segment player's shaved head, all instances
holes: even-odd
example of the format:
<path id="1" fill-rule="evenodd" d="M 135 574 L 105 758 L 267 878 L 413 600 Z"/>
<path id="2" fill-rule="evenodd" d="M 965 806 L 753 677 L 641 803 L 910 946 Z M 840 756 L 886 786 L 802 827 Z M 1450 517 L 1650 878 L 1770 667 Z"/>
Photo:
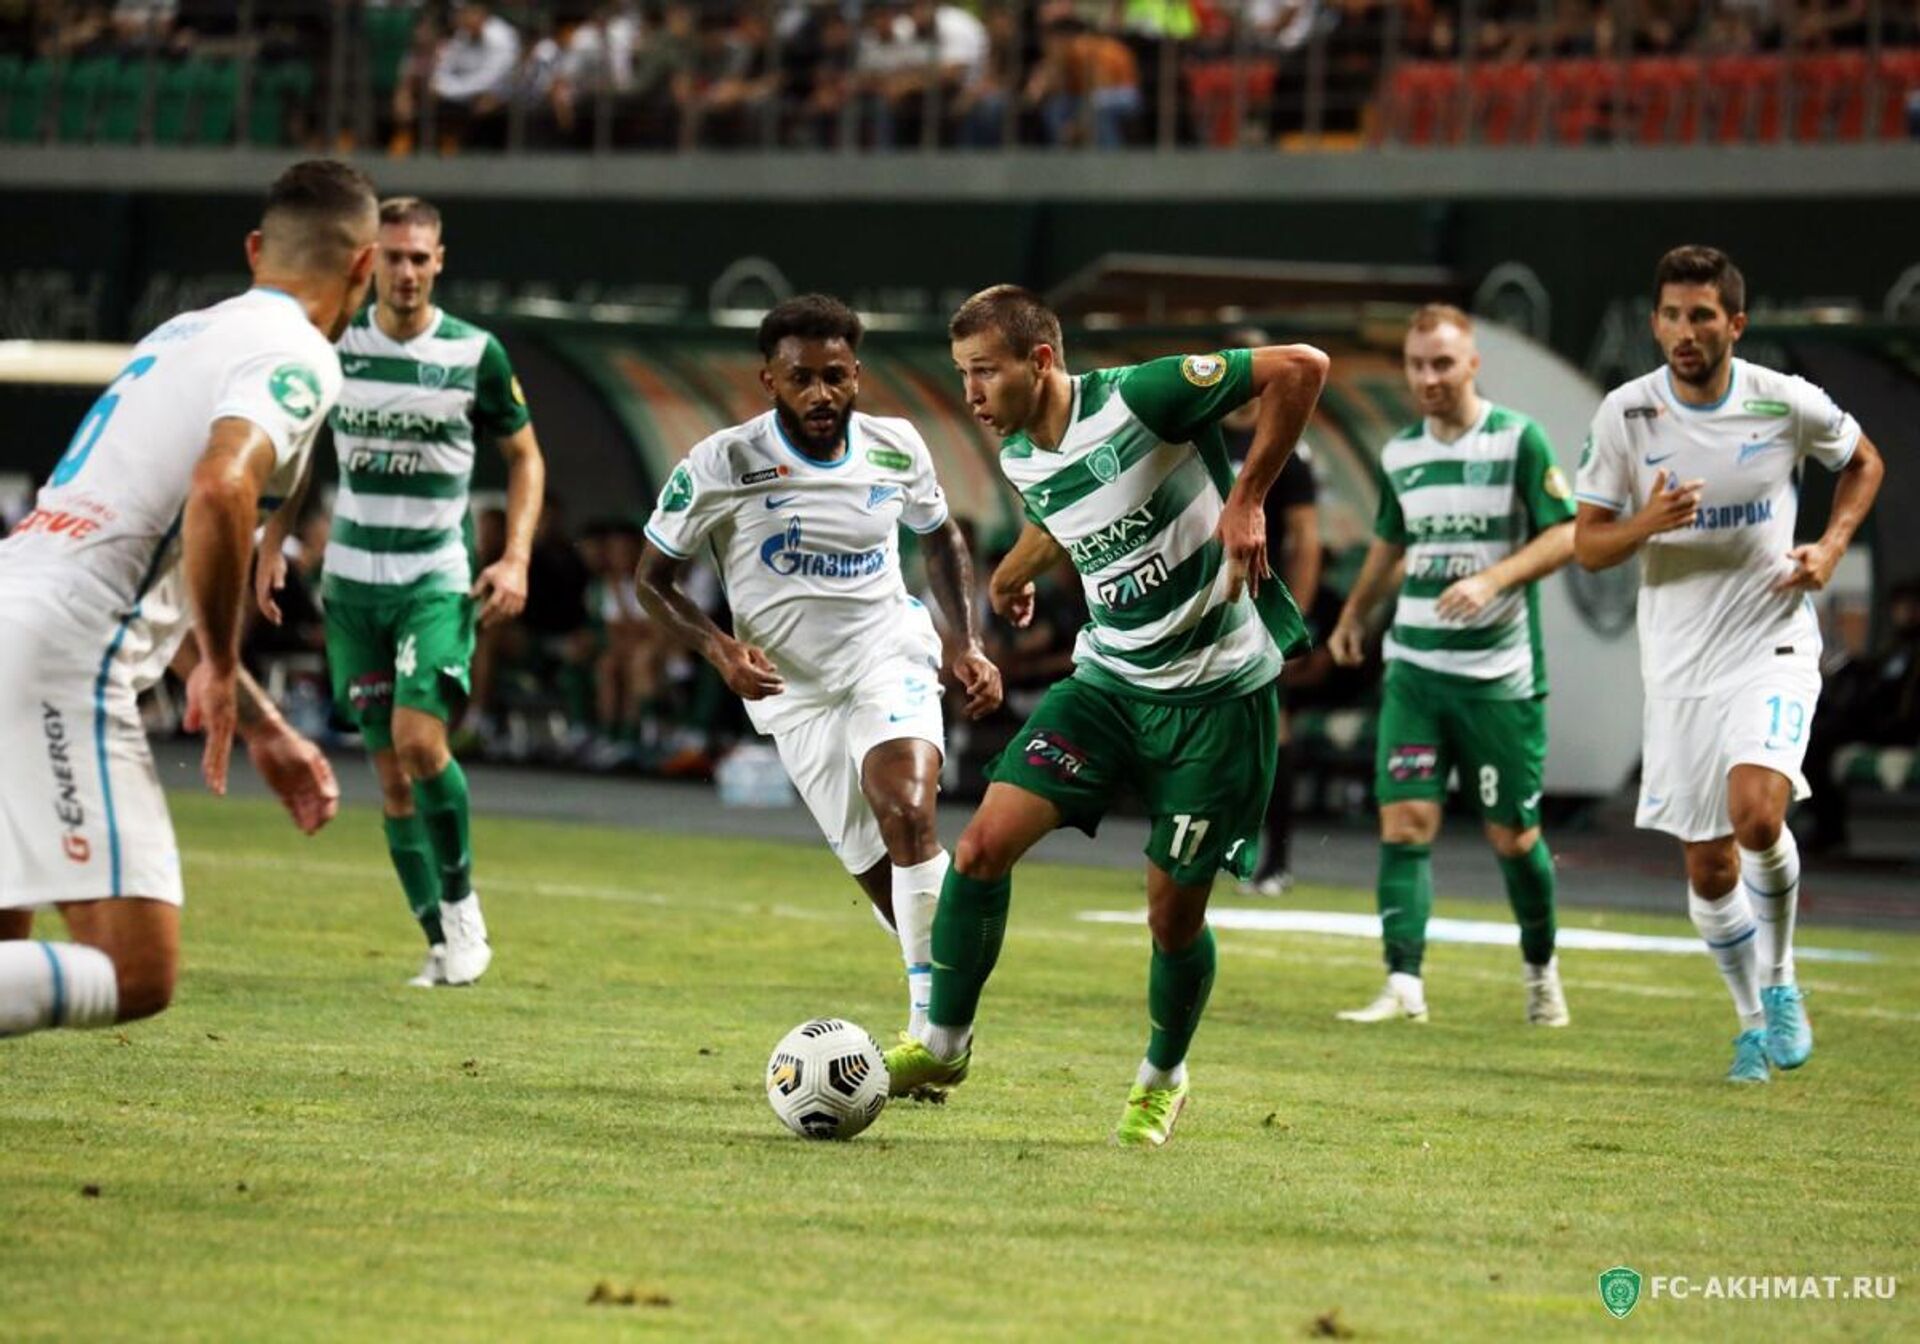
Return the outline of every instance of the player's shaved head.
<path id="1" fill-rule="evenodd" d="M 1656 267 L 1654 294 L 1656 308 L 1661 302 L 1666 285 L 1710 285 L 1717 291 L 1722 308 L 1729 317 L 1745 313 L 1746 287 L 1743 274 L 1727 254 L 1713 247 L 1700 245 L 1684 245 L 1671 250 L 1662 257 Z"/>
<path id="2" fill-rule="evenodd" d="M 950 340 L 957 342 L 988 333 L 997 334 L 1016 358 L 1025 360 L 1038 345 L 1052 348 L 1057 364 L 1064 356 L 1062 329 L 1058 318 L 1036 294 L 1018 285 L 1000 284 L 981 291 L 968 298 L 953 315 L 949 325 Z"/>
<path id="3" fill-rule="evenodd" d="M 260 224 L 262 263 L 275 271 L 328 274 L 347 269 L 356 254 L 374 241 L 378 224 L 378 200 L 372 183 L 364 173 L 337 160 L 307 160 L 285 170 L 269 189 Z"/>

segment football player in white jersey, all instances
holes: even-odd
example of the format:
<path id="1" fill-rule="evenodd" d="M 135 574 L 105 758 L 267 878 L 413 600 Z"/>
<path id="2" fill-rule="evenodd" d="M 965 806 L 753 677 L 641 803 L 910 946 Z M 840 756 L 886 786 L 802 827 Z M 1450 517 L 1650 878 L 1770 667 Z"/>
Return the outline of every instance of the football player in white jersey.
<path id="1" fill-rule="evenodd" d="M 1730 989 L 1741 1024 L 1729 1080 L 1765 1083 L 1772 1068 L 1796 1069 L 1811 1055 L 1812 1033 L 1794 976 L 1792 941 L 1800 872 L 1798 850 L 1785 822 L 1789 803 L 1810 793 L 1802 768 L 1820 682 L 1821 635 L 1809 595 L 1825 587 L 1874 499 L 1884 472 L 1881 456 L 1857 424 L 1817 386 L 1732 356 L 1746 325 L 1744 277 L 1723 252 L 1691 245 L 1670 251 L 1657 265 L 1652 329 L 1666 366 L 1613 390 L 1596 414 L 1577 480 L 1576 557 L 1592 571 L 1643 555 L 1638 624 L 1645 695 L 1642 783 L 1636 824 L 1672 834 L 1684 845 L 1690 913 Z M 1816 542 L 1795 545 L 1798 483 L 1805 458 L 1839 474 L 1827 527 Z"/>
<path id="2" fill-rule="evenodd" d="M 897 529 L 903 523 L 919 535 L 935 600 L 946 621 L 951 667 L 973 719 L 992 712 L 1001 702 L 1000 673 L 982 652 L 974 625 L 971 562 L 921 437 L 907 421 L 857 413 L 861 320 L 844 303 L 824 295 L 804 295 L 775 306 L 760 324 L 761 380 L 773 409 L 703 440 L 671 474 L 649 523 L 636 586 L 646 609 L 684 643 L 702 653 L 743 700 L 755 728 L 774 737 L 782 762 L 840 860 L 898 936 L 909 979 L 910 1031 L 923 1031 L 931 983 L 930 944 L 933 913 L 949 861 L 936 836 L 935 801 L 944 748 L 940 677 L 942 646 L 926 607 L 909 595 L 900 572 Z M 723 632 L 676 585 L 681 570 L 698 555 L 713 564 L 726 588 L 735 630 Z"/>
<path id="3" fill-rule="evenodd" d="M 0 810 L 0 1037 L 132 1020 L 158 1013 L 170 1002 L 176 977 L 182 885 L 172 829 L 135 700 L 170 664 L 188 676 L 187 726 L 206 730 L 203 776 L 214 793 L 224 793 L 235 733 L 303 832 L 313 833 L 336 811 L 338 791 L 322 754 L 289 728 L 239 666 L 241 611 L 259 511 L 294 493 L 342 379 L 332 342 L 363 300 L 373 267 L 376 197 L 364 175 L 335 161 L 313 161 L 292 166 L 270 188 L 259 228 L 246 239 L 254 288 L 213 307 L 180 315 L 149 333 L 84 418 L 29 514 L 0 548 Z M 33 910 L 57 906 L 74 942 L 27 942 Z"/>

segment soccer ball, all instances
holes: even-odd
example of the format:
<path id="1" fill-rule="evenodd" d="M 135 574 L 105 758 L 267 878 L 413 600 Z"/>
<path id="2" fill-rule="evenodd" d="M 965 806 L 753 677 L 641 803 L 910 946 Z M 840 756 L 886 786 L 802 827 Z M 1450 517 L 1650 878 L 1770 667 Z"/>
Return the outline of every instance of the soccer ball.
<path id="1" fill-rule="evenodd" d="M 866 1129 L 887 1103 L 890 1078 L 879 1046 L 863 1028 L 842 1019 L 809 1020 L 790 1031 L 776 1047 L 768 1063 L 766 1081 L 768 1101 L 779 1118 L 798 1135 L 815 1139 L 848 1139 Z"/>

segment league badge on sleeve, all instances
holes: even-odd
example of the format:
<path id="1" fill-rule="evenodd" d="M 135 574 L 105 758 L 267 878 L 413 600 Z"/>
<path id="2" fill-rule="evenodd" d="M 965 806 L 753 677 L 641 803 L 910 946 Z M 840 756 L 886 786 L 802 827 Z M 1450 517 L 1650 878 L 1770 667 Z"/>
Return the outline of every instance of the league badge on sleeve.
<path id="1" fill-rule="evenodd" d="M 1181 372 L 1187 381 L 1197 387 L 1210 387 L 1220 382 L 1226 373 L 1227 361 L 1219 355 L 1188 355 L 1181 362 Z"/>
<path id="2" fill-rule="evenodd" d="M 684 462 L 675 467 L 659 497 L 659 507 L 662 512 L 669 513 L 685 512 L 690 506 L 695 496 L 695 487 L 691 472 Z"/>
<path id="3" fill-rule="evenodd" d="M 289 363 L 280 365 L 270 374 L 268 390 L 276 404 L 297 421 L 307 421 L 318 411 L 321 399 L 320 384 L 315 374 L 302 364 Z"/>

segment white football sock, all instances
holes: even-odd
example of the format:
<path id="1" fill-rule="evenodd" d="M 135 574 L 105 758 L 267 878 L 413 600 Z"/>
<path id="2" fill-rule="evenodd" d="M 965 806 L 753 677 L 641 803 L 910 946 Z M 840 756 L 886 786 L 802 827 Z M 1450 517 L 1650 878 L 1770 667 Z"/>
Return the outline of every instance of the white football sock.
<path id="1" fill-rule="evenodd" d="M 1689 887 L 1689 914 L 1728 986 L 1743 1029 L 1763 1026 L 1764 1018 L 1758 995 L 1759 968 L 1756 944 L 1757 926 L 1742 887 L 1738 885 L 1718 900 L 1709 900 Z"/>
<path id="2" fill-rule="evenodd" d="M 896 928 L 907 973 L 910 1011 L 909 1032 L 918 1038 L 926 1031 L 932 979 L 931 956 L 932 927 L 940 892 L 950 864 L 949 854 L 942 849 L 931 859 L 909 867 L 892 867 L 892 901 Z"/>
<path id="3" fill-rule="evenodd" d="M 79 944 L 36 941 L 0 941 L 0 1037 L 17 1036 L 52 1027 L 95 1027 L 112 1024 L 118 1015 L 118 978 L 111 959 L 97 949 Z"/>
<path id="4" fill-rule="evenodd" d="M 1188 1075 L 1185 1060 L 1168 1070 L 1157 1069 L 1149 1060 L 1143 1058 L 1135 1079 L 1139 1086 L 1156 1089 L 1161 1089 L 1178 1086 L 1186 1081 Z"/>
<path id="5" fill-rule="evenodd" d="M 1790 830 L 1783 826 L 1774 846 L 1760 851 L 1739 848 L 1741 874 L 1757 922 L 1756 953 L 1762 984 L 1768 987 L 1795 983 L 1793 943 L 1801 870 L 1797 844 Z"/>
<path id="6" fill-rule="evenodd" d="M 923 1043 L 932 1055 L 943 1062 L 952 1062 L 968 1051 L 972 1033 L 972 1026 L 944 1026 L 928 1023 Z"/>

